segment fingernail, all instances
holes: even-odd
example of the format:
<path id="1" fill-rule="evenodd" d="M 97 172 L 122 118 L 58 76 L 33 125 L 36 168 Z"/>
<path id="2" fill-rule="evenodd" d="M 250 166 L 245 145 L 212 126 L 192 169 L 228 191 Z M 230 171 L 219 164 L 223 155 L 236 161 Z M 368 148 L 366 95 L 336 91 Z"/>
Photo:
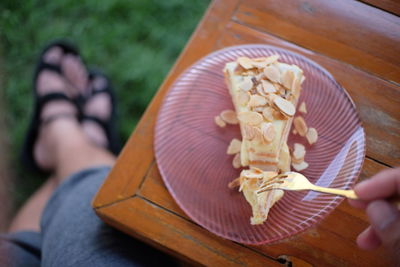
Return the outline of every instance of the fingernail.
<path id="1" fill-rule="evenodd" d="M 391 205 L 387 202 L 382 200 L 378 200 L 369 204 L 367 208 L 367 213 L 371 221 L 371 223 L 374 227 L 374 228 L 378 230 L 382 230 L 389 226 L 392 223 L 399 217 L 399 212 L 395 207 Z"/>

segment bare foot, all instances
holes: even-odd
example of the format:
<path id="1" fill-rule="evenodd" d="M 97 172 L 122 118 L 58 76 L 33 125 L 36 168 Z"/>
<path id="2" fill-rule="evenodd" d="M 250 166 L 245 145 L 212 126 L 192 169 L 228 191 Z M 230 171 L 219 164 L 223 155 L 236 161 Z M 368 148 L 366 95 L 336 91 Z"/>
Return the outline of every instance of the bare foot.
<path id="1" fill-rule="evenodd" d="M 34 147 L 34 156 L 38 166 L 44 169 L 49 170 L 54 168 L 54 156 L 53 154 L 55 145 L 47 131 L 50 125 L 54 126 L 60 123 L 65 123 L 65 119 L 69 121 L 68 123 L 78 123 L 76 118 L 78 113 L 77 107 L 71 103 L 64 100 L 54 100 L 45 105 L 42 110 L 41 119 L 44 122 L 49 121 L 51 122 L 42 124 L 37 141 Z M 42 95 L 59 92 L 64 94 L 68 97 L 72 98 L 77 96 L 81 92 L 74 86 L 83 86 L 84 81 L 80 80 L 76 82 L 69 81 L 58 73 L 50 70 L 43 70 L 39 75 L 37 79 L 37 91 L 38 95 Z M 58 47 L 53 47 L 43 56 L 44 62 L 55 64 L 60 64 L 63 70 L 73 73 L 72 68 L 76 68 L 76 63 L 71 59 L 69 55 L 64 55 L 62 49 Z M 50 121 L 50 119 L 57 117 L 54 121 Z M 74 56 L 76 62 L 78 58 Z"/>

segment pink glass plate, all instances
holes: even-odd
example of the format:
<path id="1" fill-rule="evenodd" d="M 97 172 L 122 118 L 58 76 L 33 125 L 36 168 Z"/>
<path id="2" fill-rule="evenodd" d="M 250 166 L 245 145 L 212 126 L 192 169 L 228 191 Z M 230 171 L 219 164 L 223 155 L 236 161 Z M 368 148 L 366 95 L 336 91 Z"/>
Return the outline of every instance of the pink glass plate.
<path id="1" fill-rule="evenodd" d="M 360 172 L 365 154 L 365 134 L 353 103 L 346 91 L 342 88 L 326 70 L 314 62 L 298 54 L 272 46 L 262 45 L 243 45 L 225 48 L 211 54 L 200 60 L 184 72 L 171 87 L 159 112 L 155 132 L 155 151 L 159 170 L 168 189 L 178 204 L 191 219 L 218 236 L 245 244 L 263 244 L 289 237 L 318 223 L 341 202 L 343 198 L 309 191 L 291 192 L 287 191 L 282 199 L 272 208 L 268 220 L 262 225 L 254 226 L 250 225 L 251 209 L 241 193 L 228 189 L 227 184 L 239 175 L 240 171 L 232 167 L 232 156 L 226 155 L 226 150 L 231 138 L 240 138 L 239 126 L 235 125 L 220 128 L 214 124 L 214 116 L 226 109 L 233 109 L 230 95 L 224 81 L 223 70 L 225 63 L 235 60 L 240 56 L 257 57 L 278 54 L 282 62 L 299 65 L 303 70 L 306 78 L 299 103 L 306 102 L 308 112 L 304 117 L 308 125 L 317 129 L 319 133 L 319 141 L 310 148 L 305 139 L 295 135 L 290 135 L 288 143 L 291 148 L 294 142 L 305 143 L 307 150 L 306 161 L 310 166 L 302 173 L 318 185 L 346 189 L 353 186 Z"/>

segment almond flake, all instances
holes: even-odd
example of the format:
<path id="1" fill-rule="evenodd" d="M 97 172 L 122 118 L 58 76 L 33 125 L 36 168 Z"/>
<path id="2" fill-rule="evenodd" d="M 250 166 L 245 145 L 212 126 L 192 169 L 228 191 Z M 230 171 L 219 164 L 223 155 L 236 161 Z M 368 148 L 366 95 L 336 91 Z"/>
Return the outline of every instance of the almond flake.
<path id="1" fill-rule="evenodd" d="M 239 104 L 239 105 L 246 106 L 250 99 L 250 94 L 248 92 L 240 91 L 239 90 L 237 100 Z"/>
<path id="2" fill-rule="evenodd" d="M 240 177 L 239 177 L 235 179 L 228 184 L 228 188 L 231 189 L 233 189 L 240 186 Z"/>
<path id="3" fill-rule="evenodd" d="M 252 125 L 259 125 L 263 120 L 263 116 L 260 114 L 256 112 L 249 111 L 245 111 L 238 114 L 238 117 L 239 121 Z"/>
<path id="4" fill-rule="evenodd" d="M 255 135 L 254 127 L 246 124 L 243 127 L 243 138 L 250 141 L 254 139 Z"/>
<path id="5" fill-rule="evenodd" d="M 282 76 L 282 83 L 287 89 L 291 89 L 292 87 L 293 82 L 295 77 L 293 71 L 291 70 L 287 70 Z"/>
<path id="6" fill-rule="evenodd" d="M 265 97 L 258 95 L 251 95 L 250 97 L 249 106 L 252 107 L 263 106 L 267 104 L 267 99 Z"/>
<path id="7" fill-rule="evenodd" d="M 309 128 L 306 134 L 306 137 L 310 145 L 311 145 L 317 142 L 318 138 L 318 133 L 316 129 L 314 128 Z"/>
<path id="8" fill-rule="evenodd" d="M 293 123 L 295 127 L 295 128 L 299 134 L 299 135 L 304 137 L 306 134 L 308 130 L 307 124 L 302 116 L 298 116 L 294 118 Z"/>
<path id="9" fill-rule="evenodd" d="M 232 139 L 227 149 L 227 154 L 229 155 L 233 155 L 240 152 L 241 148 L 241 146 L 242 142 L 239 140 L 235 138 L 233 139 Z"/>
<path id="10" fill-rule="evenodd" d="M 252 65 L 258 68 L 258 69 L 262 69 L 266 67 L 268 64 L 266 61 L 256 61 L 253 59 Z"/>
<path id="11" fill-rule="evenodd" d="M 271 66 L 273 65 L 269 66 L 264 69 L 264 73 L 267 78 L 273 82 L 279 82 L 280 80 L 280 74 L 279 69 L 275 66 Z"/>
<path id="12" fill-rule="evenodd" d="M 240 153 L 239 153 L 235 154 L 235 155 L 233 159 L 232 164 L 235 169 L 237 169 L 241 167 L 241 160 Z"/>
<path id="13" fill-rule="evenodd" d="M 261 81 L 263 88 L 264 92 L 267 93 L 275 93 L 276 91 L 276 90 L 275 86 L 271 83 L 265 80 L 261 80 Z"/>
<path id="14" fill-rule="evenodd" d="M 261 113 L 263 112 L 264 108 L 263 106 L 260 106 L 252 108 L 253 111 Z"/>
<path id="15" fill-rule="evenodd" d="M 304 145 L 297 143 L 295 143 L 294 146 L 294 150 L 292 154 L 294 159 L 303 161 L 305 156 L 306 152 Z"/>
<path id="16" fill-rule="evenodd" d="M 273 112 L 274 110 L 270 107 L 265 107 L 263 110 L 262 114 L 263 114 L 264 119 L 271 122 L 271 120 L 272 122 L 274 118 L 273 116 Z"/>
<path id="17" fill-rule="evenodd" d="M 215 124 L 222 128 L 226 126 L 226 124 L 222 119 L 220 116 L 216 116 L 214 119 Z"/>
<path id="18" fill-rule="evenodd" d="M 260 73 L 255 76 L 255 77 L 257 81 L 261 81 L 265 76 L 264 73 L 260 72 Z"/>
<path id="19" fill-rule="evenodd" d="M 274 127 L 272 123 L 262 123 L 261 127 L 261 131 L 263 135 L 264 140 L 268 143 L 272 142 L 276 134 L 275 131 Z"/>
<path id="20" fill-rule="evenodd" d="M 252 89 L 253 85 L 252 77 L 248 76 L 246 77 L 244 77 L 243 81 L 239 84 L 239 88 L 240 88 L 245 91 L 250 91 L 248 90 Z"/>
<path id="21" fill-rule="evenodd" d="M 257 93 L 262 96 L 267 96 L 265 92 L 264 91 L 263 86 L 262 84 L 258 84 L 256 88 Z"/>
<path id="22" fill-rule="evenodd" d="M 237 60 L 238 63 L 245 69 L 250 69 L 254 67 L 252 63 L 252 60 L 250 58 L 246 57 L 239 57 Z"/>
<path id="23" fill-rule="evenodd" d="M 267 64 L 268 65 L 274 63 L 278 60 L 280 56 L 278 55 L 274 55 L 267 57 L 265 60 L 265 61 Z"/>
<path id="24" fill-rule="evenodd" d="M 298 111 L 299 110 L 301 113 L 306 114 L 307 112 L 306 105 L 304 101 L 300 104 Z"/>
<path id="25" fill-rule="evenodd" d="M 275 120 L 287 120 L 287 117 L 281 113 L 281 112 L 277 110 L 273 110 L 273 116 Z"/>
<path id="26" fill-rule="evenodd" d="M 226 123 L 231 124 L 238 124 L 239 121 L 238 120 L 235 111 L 231 110 L 225 110 L 221 112 L 220 116 Z"/>
<path id="27" fill-rule="evenodd" d="M 295 77 L 294 76 L 293 82 L 291 86 L 291 90 L 295 92 L 299 92 L 301 84 L 299 78 Z"/>
<path id="28" fill-rule="evenodd" d="M 295 135 L 299 134 L 298 133 L 296 129 L 293 129 L 292 133 Z"/>
<path id="29" fill-rule="evenodd" d="M 290 102 L 286 100 L 281 97 L 278 97 L 274 99 L 274 104 L 278 107 L 281 112 L 288 116 L 293 116 L 295 113 L 295 109 L 294 105 Z"/>
<path id="30" fill-rule="evenodd" d="M 307 162 L 303 161 L 302 162 L 298 164 L 292 163 L 292 167 L 297 171 L 301 171 L 307 168 L 308 168 L 309 164 Z"/>

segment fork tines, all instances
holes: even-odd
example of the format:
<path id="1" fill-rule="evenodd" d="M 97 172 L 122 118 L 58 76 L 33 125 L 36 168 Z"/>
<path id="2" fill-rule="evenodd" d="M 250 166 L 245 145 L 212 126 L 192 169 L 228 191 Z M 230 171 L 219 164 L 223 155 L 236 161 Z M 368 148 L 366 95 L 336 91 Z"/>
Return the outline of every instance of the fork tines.
<path id="1" fill-rule="evenodd" d="M 265 192 L 269 190 L 273 189 L 274 184 L 281 184 L 285 181 L 283 180 L 288 177 L 286 174 L 281 174 L 274 177 L 270 180 L 266 182 L 261 185 L 259 191 L 258 189 L 257 194 Z"/>

